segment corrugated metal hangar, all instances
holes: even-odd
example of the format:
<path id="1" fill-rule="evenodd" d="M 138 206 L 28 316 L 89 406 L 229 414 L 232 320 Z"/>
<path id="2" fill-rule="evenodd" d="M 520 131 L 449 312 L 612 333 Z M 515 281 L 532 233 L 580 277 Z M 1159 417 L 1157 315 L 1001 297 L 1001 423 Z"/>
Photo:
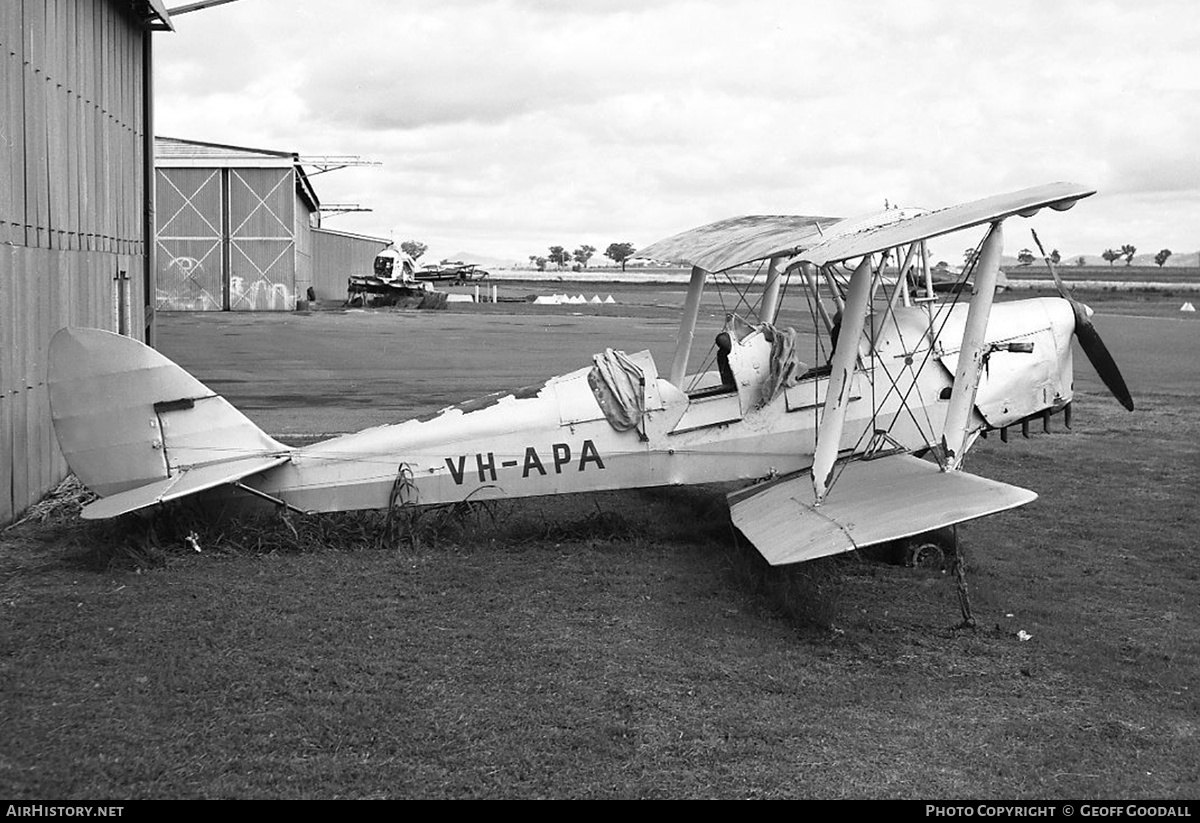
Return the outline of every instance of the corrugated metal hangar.
<path id="1" fill-rule="evenodd" d="M 388 243 L 382 239 L 320 229 L 320 203 L 297 153 L 159 137 L 155 140 L 157 216 L 157 309 L 164 311 L 289 311 L 307 302 L 310 287 L 319 298 L 344 297 L 348 275 L 370 273 L 375 254 Z"/>
<path id="2" fill-rule="evenodd" d="M 0 217 L 0 444 L 0 523 L 6 523 L 54 487 L 67 473 L 51 429 L 46 378 L 46 355 L 50 337 L 62 326 L 92 326 L 151 341 L 153 330 L 151 248 L 153 244 L 152 147 L 151 30 L 170 27 L 167 13 L 159 0 L 28 0 L 0 3 Z"/>

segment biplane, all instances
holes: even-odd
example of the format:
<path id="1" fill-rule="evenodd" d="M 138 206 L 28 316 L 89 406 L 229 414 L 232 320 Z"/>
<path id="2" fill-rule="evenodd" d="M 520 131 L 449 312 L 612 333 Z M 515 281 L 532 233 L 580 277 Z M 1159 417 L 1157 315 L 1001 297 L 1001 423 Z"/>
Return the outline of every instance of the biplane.
<path id="1" fill-rule="evenodd" d="M 1036 493 L 963 471 L 963 458 L 981 434 L 1071 411 L 1074 337 L 1117 399 L 1132 411 L 1130 393 L 1083 306 L 1059 282 L 1060 296 L 993 302 L 1006 223 L 1046 209 L 1062 211 L 1095 192 L 1078 184 L 1054 183 L 933 211 L 893 208 L 857 220 L 794 215 L 741 217 L 702 226 L 641 249 L 639 255 L 686 263 L 692 270 L 673 359 L 662 371 L 650 353 L 607 349 L 582 368 L 535 385 L 454 405 L 426 418 L 371 428 L 300 448 L 282 445 L 180 367 L 135 340 L 99 330 L 63 329 L 51 342 L 49 387 L 54 424 L 63 453 L 79 479 L 102 497 L 83 508 L 83 518 L 110 518 L 198 494 L 250 495 L 302 513 L 446 504 L 469 500 L 734 481 L 743 485 L 728 496 L 733 521 L 771 564 L 792 563 L 918 535 L 1029 503 Z M 706 282 L 755 263 L 764 274 L 753 310 L 728 315 L 700 369 L 688 370 Z M 973 227 L 985 232 L 970 270 L 972 293 L 945 294 L 932 286 L 926 241 Z M 776 324 L 783 296 L 800 294 L 815 331 L 807 336 Z"/>
<path id="2" fill-rule="evenodd" d="M 448 282 L 462 283 L 485 279 L 490 276 L 490 272 L 473 263 L 444 260 L 438 263 L 428 263 L 416 270 L 415 275 L 418 280 L 434 282 Z"/>

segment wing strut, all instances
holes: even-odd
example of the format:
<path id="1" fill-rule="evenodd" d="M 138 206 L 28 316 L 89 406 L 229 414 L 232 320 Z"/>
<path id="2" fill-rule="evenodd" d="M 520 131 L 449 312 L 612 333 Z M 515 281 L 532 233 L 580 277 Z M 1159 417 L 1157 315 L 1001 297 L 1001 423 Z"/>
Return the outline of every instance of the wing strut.
<path id="1" fill-rule="evenodd" d="M 810 293 L 813 297 L 813 301 L 825 328 L 827 333 L 831 333 L 833 329 L 833 321 L 829 315 L 820 292 L 820 286 L 816 267 L 807 263 L 798 263 L 789 268 L 799 267 L 806 279 Z"/>
<path id="2" fill-rule="evenodd" d="M 697 322 L 702 294 L 707 272 L 698 266 L 693 266 L 677 341 L 677 345 L 670 374 L 670 382 L 683 390 L 688 360 Z"/>
<path id="3" fill-rule="evenodd" d="M 872 277 L 871 255 L 867 254 L 862 260 L 851 276 L 837 344 L 833 356 L 824 412 L 818 431 L 812 469 L 815 501 L 817 506 L 823 501 L 831 481 L 832 472 L 839 450 L 845 416 L 850 399 L 850 387 L 857 361 L 860 339 L 863 333 Z"/>
<path id="4" fill-rule="evenodd" d="M 960 466 L 970 437 L 970 419 L 979 383 L 985 351 L 985 334 L 993 300 L 1003 243 L 1002 220 L 993 223 L 981 251 L 974 283 L 974 290 L 968 310 L 956 372 L 943 429 L 942 449 L 946 459 L 943 467 L 945 471 L 957 470 Z"/>
<path id="5" fill-rule="evenodd" d="M 784 259 L 783 255 L 770 258 L 759 315 L 761 322 L 773 324 L 779 307 L 781 278 L 781 265 Z"/>

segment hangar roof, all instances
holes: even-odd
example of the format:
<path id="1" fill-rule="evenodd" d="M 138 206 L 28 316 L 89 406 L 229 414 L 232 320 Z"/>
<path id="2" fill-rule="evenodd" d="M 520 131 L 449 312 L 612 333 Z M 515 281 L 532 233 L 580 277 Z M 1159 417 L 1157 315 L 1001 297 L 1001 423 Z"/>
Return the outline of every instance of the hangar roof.
<path id="1" fill-rule="evenodd" d="M 311 183 L 301 164 L 298 153 L 221 144 L 161 136 L 155 136 L 155 166 L 163 168 L 195 167 L 200 168 L 272 168 L 291 167 L 295 168 L 298 192 L 307 199 L 314 210 L 319 209 L 319 201 Z"/>

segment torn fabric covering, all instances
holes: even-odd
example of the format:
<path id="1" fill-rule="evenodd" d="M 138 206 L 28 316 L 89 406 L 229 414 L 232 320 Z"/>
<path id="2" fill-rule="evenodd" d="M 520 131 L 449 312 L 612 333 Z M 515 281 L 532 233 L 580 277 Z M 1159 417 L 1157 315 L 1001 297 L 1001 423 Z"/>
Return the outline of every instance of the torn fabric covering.
<path id="1" fill-rule="evenodd" d="M 808 364 L 798 358 L 797 351 L 797 333 L 791 326 L 782 329 L 764 323 L 758 327 L 771 345 L 770 359 L 768 374 L 762 386 L 762 394 L 759 407 L 766 405 L 784 390 L 797 384 L 804 373 L 808 371 Z"/>
<path id="2" fill-rule="evenodd" d="M 644 374 L 641 368 L 622 351 L 607 349 L 602 353 L 593 356 L 594 366 L 588 376 L 588 382 L 607 420 L 617 431 L 626 431 L 640 426 L 645 412 Z"/>

